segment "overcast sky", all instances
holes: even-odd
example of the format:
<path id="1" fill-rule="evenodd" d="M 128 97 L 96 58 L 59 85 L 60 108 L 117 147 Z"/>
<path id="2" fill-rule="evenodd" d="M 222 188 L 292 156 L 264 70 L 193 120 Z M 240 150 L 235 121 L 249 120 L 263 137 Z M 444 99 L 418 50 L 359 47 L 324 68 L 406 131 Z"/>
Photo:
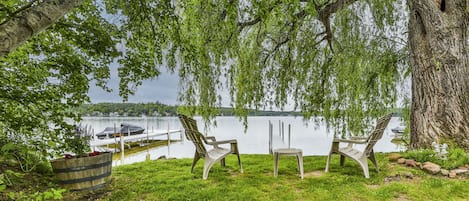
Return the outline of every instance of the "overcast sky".
<path id="1" fill-rule="evenodd" d="M 139 86 L 137 90 L 133 96 L 129 96 L 129 100 L 127 102 L 141 103 L 150 102 L 155 102 L 157 101 L 164 104 L 173 105 L 177 104 L 178 84 L 178 74 L 171 74 L 162 69 L 162 74 L 157 78 L 150 80 L 143 81 L 143 85 Z M 119 78 L 117 74 L 117 65 L 113 64 L 111 67 L 111 78 L 108 82 L 107 86 L 114 91 L 110 93 L 105 91 L 99 87 L 95 86 L 94 83 L 90 84 L 90 88 L 88 94 L 90 97 L 92 103 L 109 102 L 122 102 L 123 99 L 119 96 Z"/>

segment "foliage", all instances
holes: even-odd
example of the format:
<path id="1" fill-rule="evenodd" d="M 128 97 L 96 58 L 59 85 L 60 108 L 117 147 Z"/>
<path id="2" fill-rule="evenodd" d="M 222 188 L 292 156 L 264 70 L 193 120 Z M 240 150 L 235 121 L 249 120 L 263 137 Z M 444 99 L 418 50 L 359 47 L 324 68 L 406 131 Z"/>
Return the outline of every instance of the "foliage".
<path id="1" fill-rule="evenodd" d="M 0 200 L 47 200 L 60 199 L 60 197 L 65 191 L 64 189 L 60 189 L 54 180 L 49 161 L 44 161 L 47 166 L 41 167 L 41 165 L 37 165 L 33 172 L 23 172 L 18 166 L 16 160 L 0 157 Z M 42 170 L 39 168 L 47 168 L 47 170 Z"/>
<path id="2" fill-rule="evenodd" d="M 0 175 L 0 183 L 2 190 L 0 190 L 0 192 L 4 191 L 6 188 L 14 185 L 18 183 L 19 183 L 20 180 L 24 179 L 24 175 L 22 173 L 7 169 Z"/>
<path id="3" fill-rule="evenodd" d="M 193 173 L 189 172 L 193 159 L 158 160 L 138 163 L 113 168 L 113 176 L 114 180 L 99 200 L 394 200 L 398 199 L 409 200 L 464 200 L 469 196 L 468 181 L 431 176 L 420 171 L 399 166 L 394 166 L 386 160 L 385 154 L 377 154 L 380 170 L 377 174 L 372 167 L 370 179 L 364 178 L 361 169 L 357 163 L 346 161 L 344 167 L 339 166 L 339 156 L 333 156 L 330 173 L 324 173 L 326 157 L 322 156 L 304 156 L 305 179 L 299 178 L 295 157 L 285 157 L 280 159 L 278 178 L 273 177 L 272 155 L 240 155 L 243 163 L 244 173 L 239 173 L 239 168 L 236 157 L 226 157 L 226 168 L 219 165 L 212 166 L 208 180 L 202 180 L 203 163 L 197 164 Z M 400 182 L 384 182 L 385 177 L 392 177 L 399 173 L 412 171 L 414 179 L 401 178 Z M 68 199 L 69 194 L 65 194 L 63 198 Z"/>
<path id="4" fill-rule="evenodd" d="M 77 109 L 80 113 L 86 116 L 99 116 L 97 115 L 111 116 L 116 113 L 120 116 L 139 116 L 143 115 L 150 116 L 176 116 L 176 106 L 171 106 L 167 105 L 157 102 L 153 103 L 106 103 L 86 104 L 82 105 Z"/>
<path id="5" fill-rule="evenodd" d="M 8 156 L 10 155 L 19 162 L 21 168 L 24 172 L 28 172 L 32 171 L 35 167 L 36 163 L 34 163 L 31 159 L 33 155 L 29 153 L 27 147 L 21 147 L 17 149 L 16 145 L 12 143 L 7 143 L 9 144 L 3 145 L 1 150 L 3 155 Z"/>
<path id="6" fill-rule="evenodd" d="M 19 168 L 24 172 L 33 172 L 46 173 L 51 171 L 50 165 L 48 161 L 44 156 L 44 155 L 35 151 L 36 148 L 24 143 L 20 141 L 15 141 L 0 137 L 0 158 L 3 160 L 7 160 L 14 161 L 14 163 L 18 164 Z"/>
<path id="7" fill-rule="evenodd" d="M 405 158 L 410 158 L 416 160 L 414 161 L 423 162 L 432 162 L 439 165 L 443 168 L 448 169 L 452 169 L 463 166 L 467 164 L 469 164 L 469 154 L 464 151 L 464 149 L 458 148 L 450 148 L 447 153 L 446 158 L 442 158 L 437 155 L 433 150 L 428 149 L 414 150 L 406 152 L 404 155 Z"/>
<path id="8" fill-rule="evenodd" d="M 415 161 L 422 162 L 427 162 L 427 161 L 431 162 L 435 162 L 439 160 L 434 151 L 430 149 L 421 149 L 419 150 L 412 150 L 405 153 L 404 156 L 406 158 L 414 159 Z"/>
<path id="9" fill-rule="evenodd" d="M 37 201 L 56 200 L 62 200 L 63 196 L 62 194 L 67 190 L 63 189 L 57 189 L 51 188 L 46 191 L 42 192 L 36 192 L 32 194 L 28 194 L 22 191 L 18 192 L 10 192 L 8 197 L 12 200 L 24 201 L 33 200 Z"/>
<path id="10" fill-rule="evenodd" d="M 89 144 L 90 136 L 74 136 L 76 137 L 66 139 L 65 142 L 66 149 L 71 151 L 73 153 L 78 156 L 83 156 L 87 155 L 85 153 L 90 151 L 91 149 Z"/>
<path id="11" fill-rule="evenodd" d="M 102 15 L 102 10 L 97 4 L 87 0 L 81 8 L 69 13 L 67 16 L 33 38 L 10 54 L 0 59 L 0 111 L 0 136 L 8 141 L 18 145 L 24 145 L 32 152 L 36 151 L 44 157 L 54 157 L 73 147 L 63 143 L 74 140 L 75 136 L 73 123 L 81 120 L 79 115 L 73 109 L 88 100 L 87 92 L 91 79 L 96 84 L 104 87 L 105 79 L 109 77 L 109 65 L 115 57 L 120 55 L 115 48 L 118 41 L 116 25 L 106 21 Z M 13 10 L 18 15 L 41 1 L 7 1 L 0 5 L 8 10 Z M 0 22 L 7 20 L 13 16 L 2 11 Z"/>

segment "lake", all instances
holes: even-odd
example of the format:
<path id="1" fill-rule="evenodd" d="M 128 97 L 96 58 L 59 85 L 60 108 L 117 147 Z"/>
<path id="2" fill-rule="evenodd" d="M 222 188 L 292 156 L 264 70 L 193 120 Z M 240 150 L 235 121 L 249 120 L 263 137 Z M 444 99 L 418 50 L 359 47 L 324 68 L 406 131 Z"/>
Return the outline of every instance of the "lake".
<path id="1" fill-rule="evenodd" d="M 333 132 L 327 132 L 325 125 L 315 127 L 313 123 L 306 124 L 302 117 L 282 116 L 256 116 L 248 117 L 248 129 L 244 133 L 244 127 L 237 117 L 216 117 L 217 126 L 209 129 L 205 133 L 210 136 L 215 136 L 218 140 L 237 139 L 239 150 L 241 154 L 269 154 L 269 120 L 273 125 L 273 149 L 277 148 L 288 147 L 289 143 L 288 138 L 288 125 L 291 124 L 290 145 L 292 147 L 302 149 L 305 156 L 312 155 L 328 155 L 333 137 Z M 105 127 L 118 126 L 123 122 L 132 124 L 147 128 L 151 131 L 153 129 L 165 130 L 170 129 L 183 129 L 177 117 L 84 117 L 81 123 L 92 127 L 95 133 L 101 132 Z M 192 158 L 194 153 L 195 148 L 193 144 L 184 137 L 182 137 L 182 141 L 171 143 L 169 147 L 165 146 L 163 147 L 149 148 L 141 152 L 126 155 L 124 161 L 118 160 L 113 161 L 113 165 L 124 164 L 129 164 L 145 160 L 148 152 L 151 160 L 156 159 L 162 156 L 169 158 Z M 399 118 L 393 117 L 385 131 L 383 137 L 375 146 L 375 152 L 389 152 L 404 151 L 405 147 L 391 142 L 394 135 L 390 130 L 401 123 Z M 195 117 L 199 127 L 202 131 L 205 125 L 200 117 Z M 279 135 L 280 131 L 279 122 L 283 122 L 284 126 L 284 136 Z M 182 133 L 171 134 L 171 139 L 181 139 Z"/>

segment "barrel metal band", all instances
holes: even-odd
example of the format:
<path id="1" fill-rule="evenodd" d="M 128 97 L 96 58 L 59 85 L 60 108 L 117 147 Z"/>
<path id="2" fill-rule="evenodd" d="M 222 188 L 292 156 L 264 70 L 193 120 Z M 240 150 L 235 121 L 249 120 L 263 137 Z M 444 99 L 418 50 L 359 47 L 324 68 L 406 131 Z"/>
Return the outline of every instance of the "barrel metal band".
<path id="1" fill-rule="evenodd" d="M 82 178 L 78 179 L 68 180 L 63 181 L 59 181 L 60 184 L 70 184 L 79 183 L 83 182 L 96 180 L 99 179 L 104 178 L 111 175 L 111 171 L 107 172 L 103 174 L 95 176 Z"/>
<path id="2" fill-rule="evenodd" d="M 74 167 L 69 168 L 55 169 L 54 170 L 55 173 L 60 173 L 71 172 L 80 171 L 84 170 L 93 169 L 110 165 L 112 164 L 112 161 L 107 161 L 107 162 L 95 164 L 90 165 L 86 166 Z"/>

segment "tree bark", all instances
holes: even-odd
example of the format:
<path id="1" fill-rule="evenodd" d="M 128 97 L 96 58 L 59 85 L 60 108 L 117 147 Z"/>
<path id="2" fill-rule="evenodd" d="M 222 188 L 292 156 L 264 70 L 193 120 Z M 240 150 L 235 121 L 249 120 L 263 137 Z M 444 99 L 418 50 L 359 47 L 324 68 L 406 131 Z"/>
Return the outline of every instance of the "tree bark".
<path id="1" fill-rule="evenodd" d="M 412 69 L 412 105 L 410 122 L 411 136 L 410 149 L 429 148 L 432 142 L 442 143 L 446 142 L 453 143 L 469 151 L 469 95 L 469 73 L 467 63 L 467 32 L 466 0 L 408 0 L 409 9 L 409 34 L 410 58 Z"/>
<path id="2" fill-rule="evenodd" d="M 72 9 L 82 4 L 85 0 L 45 0 L 43 2 L 24 11 L 17 16 L 13 17 L 4 23 L 0 25 L 0 58 L 6 56 L 10 52 L 36 34 L 50 26 Z"/>

